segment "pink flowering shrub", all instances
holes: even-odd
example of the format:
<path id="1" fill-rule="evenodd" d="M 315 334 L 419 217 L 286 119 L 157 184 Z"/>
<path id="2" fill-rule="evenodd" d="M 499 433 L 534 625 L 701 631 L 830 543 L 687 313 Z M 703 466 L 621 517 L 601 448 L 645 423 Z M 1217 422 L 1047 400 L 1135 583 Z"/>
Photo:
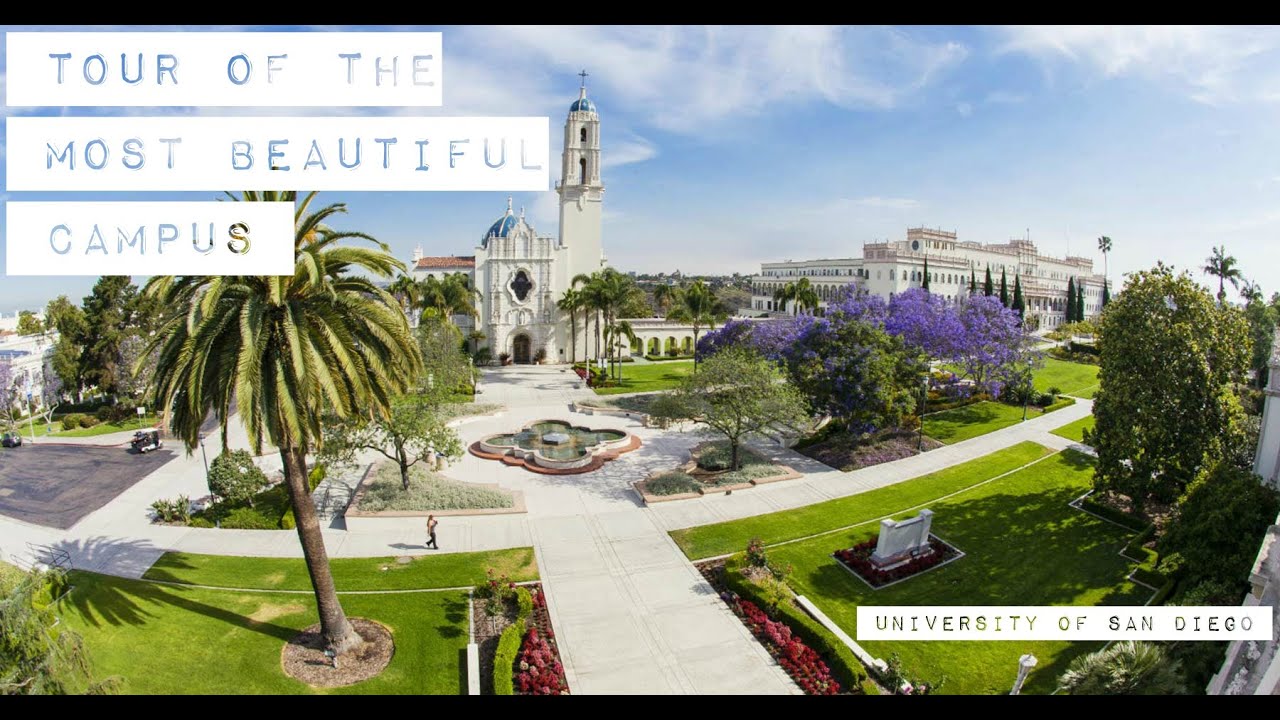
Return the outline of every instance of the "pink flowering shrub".
<path id="1" fill-rule="evenodd" d="M 546 638 L 542 637 L 535 626 L 530 626 L 517 662 L 518 671 L 515 680 L 516 687 L 521 693 L 537 695 L 553 695 L 568 694 L 568 687 L 562 664 L 558 661 L 556 652 Z"/>
<path id="2" fill-rule="evenodd" d="M 749 628 L 775 655 L 779 663 L 806 693 L 812 695 L 835 695 L 841 692 L 840 684 L 832 677 L 828 667 L 814 650 L 803 643 L 786 624 L 772 619 L 760 608 L 750 601 L 738 599 L 738 609 L 747 622 Z"/>

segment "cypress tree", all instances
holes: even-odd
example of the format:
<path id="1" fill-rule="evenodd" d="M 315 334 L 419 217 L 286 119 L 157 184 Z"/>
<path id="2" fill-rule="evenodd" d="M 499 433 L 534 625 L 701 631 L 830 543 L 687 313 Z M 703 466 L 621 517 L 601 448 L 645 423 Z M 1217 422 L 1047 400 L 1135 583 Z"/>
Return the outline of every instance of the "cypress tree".
<path id="1" fill-rule="evenodd" d="M 1002 303 L 1006 308 L 1009 307 L 1009 296 L 1007 284 L 1007 279 L 1005 270 L 1002 267 L 1002 272 L 1000 286 L 1000 299 Z"/>
<path id="2" fill-rule="evenodd" d="M 1074 279 L 1070 277 L 1067 292 L 1067 301 L 1065 313 L 1065 322 L 1070 323 L 1075 322 L 1076 310 L 1076 295 Z"/>
<path id="3" fill-rule="evenodd" d="M 994 287 L 989 266 L 986 270 L 986 274 L 984 282 L 983 291 L 984 295 L 991 296 L 994 294 Z"/>
<path id="4" fill-rule="evenodd" d="M 1084 285 L 1083 280 L 1077 287 L 1076 312 L 1076 322 L 1082 322 L 1085 320 L 1085 316 Z"/>
<path id="5" fill-rule="evenodd" d="M 1015 283 L 1013 295 L 1012 307 L 1018 314 L 1020 318 L 1024 318 L 1024 299 L 1020 283 L 1020 276 L 1015 274 Z"/>
<path id="6" fill-rule="evenodd" d="M 930 286 L 929 270 L 928 269 L 927 256 L 924 261 L 923 278 L 921 287 L 928 293 Z"/>
<path id="7" fill-rule="evenodd" d="M 977 291 L 976 275 L 973 269 L 971 267 L 971 278 L 969 286 L 969 292 L 970 296 L 976 295 Z"/>
<path id="8" fill-rule="evenodd" d="M 1109 287 L 1109 283 L 1104 283 L 1101 306 L 1105 308 L 1110 301 Z"/>

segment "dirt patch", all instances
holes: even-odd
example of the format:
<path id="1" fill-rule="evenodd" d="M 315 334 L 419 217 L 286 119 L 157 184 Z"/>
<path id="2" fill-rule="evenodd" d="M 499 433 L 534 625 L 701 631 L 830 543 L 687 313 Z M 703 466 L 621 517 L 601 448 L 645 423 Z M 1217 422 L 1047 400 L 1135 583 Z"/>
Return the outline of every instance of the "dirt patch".
<path id="1" fill-rule="evenodd" d="M 276 587 L 282 585 L 285 580 L 285 573 L 282 571 L 277 571 L 268 574 L 263 578 L 264 582 L 267 587 Z"/>
<path id="2" fill-rule="evenodd" d="M 287 675 L 314 687 L 338 687 L 351 685 L 377 676 L 386 668 L 394 654 L 394 642 L 390 630 L 378 623 L 364 618 L 348 618 L 355 630 L 365 641 L 362 646 L 337 659 L 337 669 L 324 653 L 325 644 L 318 624 L 307 627 L 286 644 L 282 652 L 282 666 Z"/>
<path id="3" fill-rule="evenodd" d="M 272 604 L 268 603 L 262 605 L 253 613 L 247 618 L 256 623 L 263 623 L 271 621 L 280 617 L 296 613 L 303 612 L 306 608 L 300 604 L 290 604 L 286 605 Z"/>

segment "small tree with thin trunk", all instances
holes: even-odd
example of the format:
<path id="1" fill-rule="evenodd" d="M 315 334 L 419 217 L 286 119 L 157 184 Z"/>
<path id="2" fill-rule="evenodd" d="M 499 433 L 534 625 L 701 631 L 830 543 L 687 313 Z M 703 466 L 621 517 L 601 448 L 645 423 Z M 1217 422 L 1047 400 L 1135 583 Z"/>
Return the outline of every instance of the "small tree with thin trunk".
<path id="1" fill-rule="evenodd" d="M 727 439 L 731 453 L 731 471 L 740 468 L 740 447 L 747 437 L 774 425 L 797 426 L 809 419 L 805 401 L 798 391 L 786 381 L 776 366 L 750 348 L 730 345 L 708 358 L 702 365 L 700 372 L 687 376 L 675 391 L 654 404 L 651 413 L 666 421 L 694 420 L 705 424 L 709 432 Z"/>
<path id="2" fill-rule="evenodd" d="M 350 419 L 331 418 L 325 422 L 323 447 L 318 456 L 319 461 L 329 467 L 354 464 L 358 451 L 366 450 L 374 451 L 395 462 L 401 475 L 403 490 L 410 488 L 409 469 L 421 462 L 429 463 L 436 454 L 453 459 L 461 456 L 462 444 L 457 432 L 449 426 L 439 407 L 414 396 L 404 396 L 393 402 L 389 417 L 370 420 L 362 418 Z"/>

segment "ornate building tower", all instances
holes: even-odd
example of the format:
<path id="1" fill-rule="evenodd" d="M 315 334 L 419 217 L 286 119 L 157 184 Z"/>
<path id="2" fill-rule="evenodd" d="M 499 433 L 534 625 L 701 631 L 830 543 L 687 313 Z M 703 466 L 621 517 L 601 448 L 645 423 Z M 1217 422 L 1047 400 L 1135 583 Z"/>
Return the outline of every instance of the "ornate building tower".
<path id="1" fill-rule="evenodd" d="M 604 261 L 602 249 L 602 207 L 604 188 L 601 177 L 600 121 L 596 106 L 587 96 L 585 85 L 587 73 L 583 71 L 579 98 L 571 105 L 565 125 L 561 181 L 555 186 L 560 198 L 559 228 L 561 243 L 569 249 L 570 261 L 560 268 L 565 273 L 559 287 L 566 287 L 575 275 L 592 273 L 602 268 Z"/>

